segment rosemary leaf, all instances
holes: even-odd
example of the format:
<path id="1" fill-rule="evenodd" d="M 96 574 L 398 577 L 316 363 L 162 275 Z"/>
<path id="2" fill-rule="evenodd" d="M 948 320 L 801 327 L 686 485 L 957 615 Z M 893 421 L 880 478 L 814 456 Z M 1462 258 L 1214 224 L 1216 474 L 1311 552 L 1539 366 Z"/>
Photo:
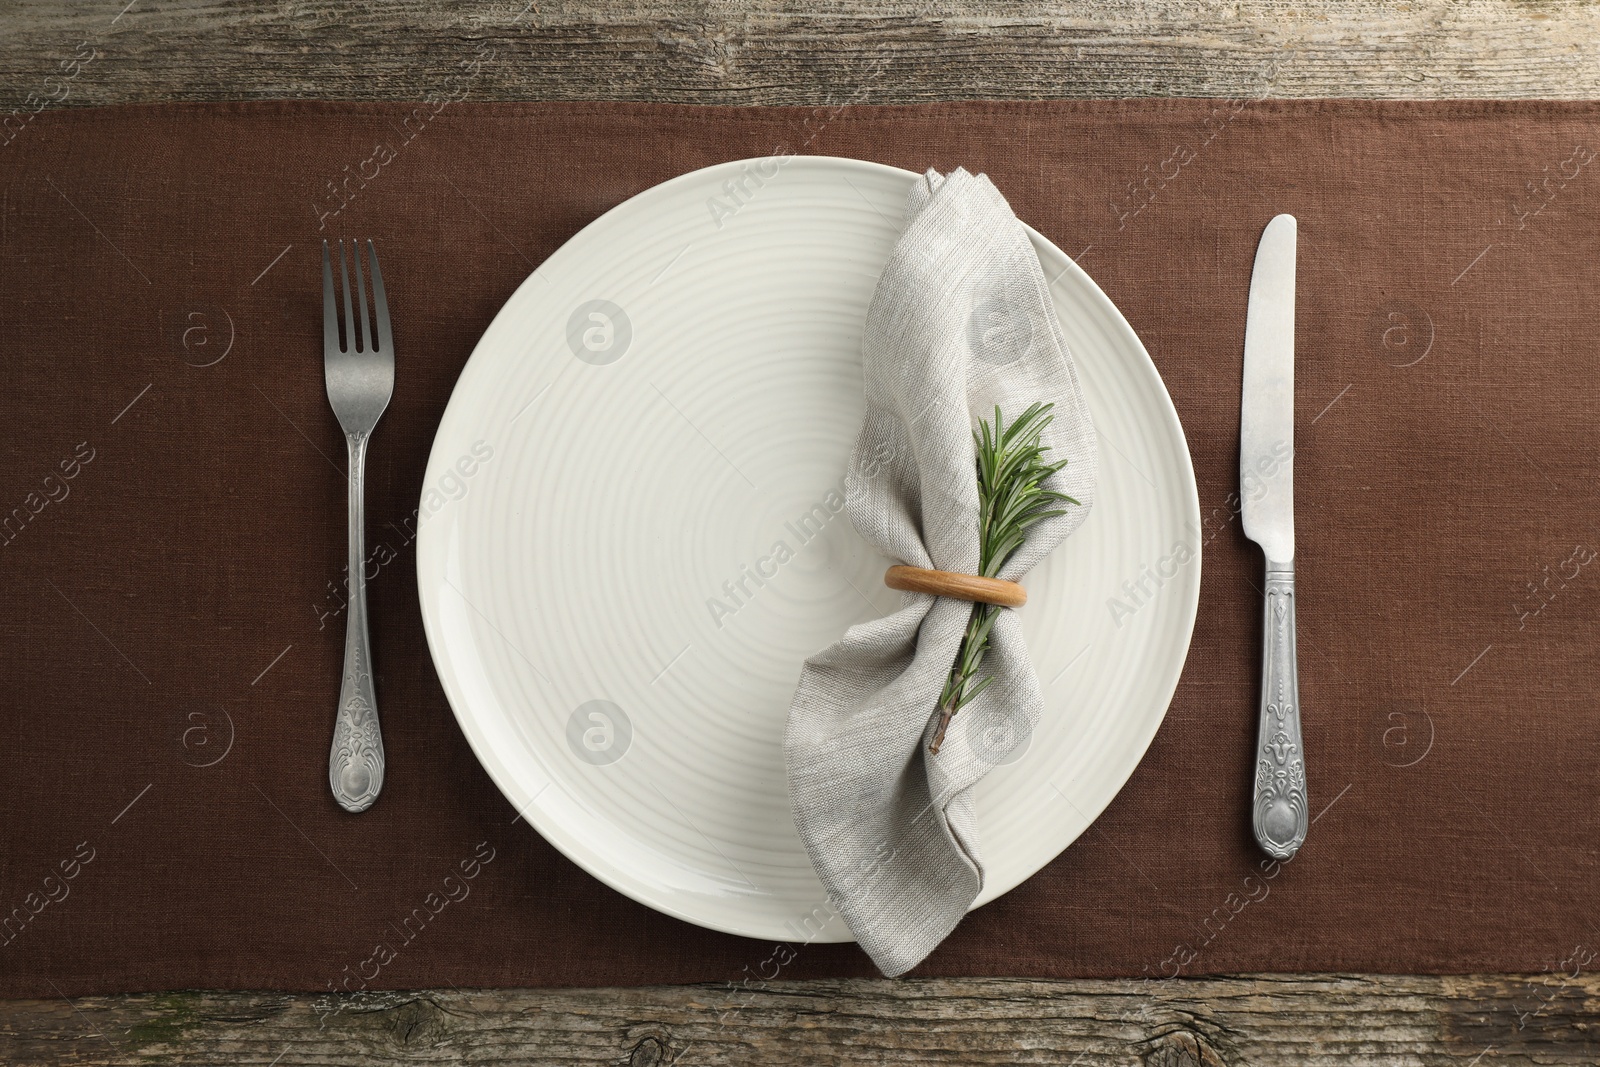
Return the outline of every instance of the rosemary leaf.
<path id="1" fill-rule="evenodd" d="M 1059 505 L 1080 503 L 1069 496 L 1044 487 L 1044 482 L 1067 465 L 1067 460 L 1045 463 L 1048 448 L 1042 444 L 1042 434 L 1051 422 L 1053 404 L 1034 403 L 1008 426 L 997 405 L 992 423 L 981 419 L 974 436 L 979 497 L 979 574 L 993 578 L 1025 540 L 1027 529 L 1046 519 L 1066 513 Z M 951 718 L 990 685 L 992 675 L 975 680 L 987 650 L 991 630 L 1001 608 L 980 603 L 975 604 L 950 674 L 940 699 L 940 719 L 928 749 L 931 755 L 939 751 Z"/>

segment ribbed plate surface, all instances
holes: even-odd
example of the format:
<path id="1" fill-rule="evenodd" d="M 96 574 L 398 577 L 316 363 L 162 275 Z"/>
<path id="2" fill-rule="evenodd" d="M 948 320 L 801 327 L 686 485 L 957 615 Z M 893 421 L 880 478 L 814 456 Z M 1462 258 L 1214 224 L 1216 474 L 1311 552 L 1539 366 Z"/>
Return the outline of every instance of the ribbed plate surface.
<path id="1" fill-rule="evenodd" d="M 858 622 L 892 611 L 899 598 L 880 581 L 888 562 L 867 548 L 836 504 L 862 407 L 859 337 L 876 278 L 896 239 L 912 173 L 863 161 L 800 157 L 713 166 L 650 189 L 593 222 L 544 263 L 499 312 L 462 373 L 437 435 L 425 480 L 418 559 L 421 604 L 434 661 L 463 731 L 500 789 L 536 829 L 597 878 L 651 907 L 706 927 L 767 939 L 848 941 L 849 931 L 831 913 L 790 821 L 781 753 L 783 722 L 802 661 Z M 1043 723 L 981 783 L 978 800 L 989 876 L 980 905 L 1015 887 L 1068 846 L 1106 806 L 1134 770 L 1167 710 L 1193 631 L 1200 579 L 1198 494 L 1181 426 L 1155 368 L 1131 328 L 1099 288 L 1060 249 L 1033 235 L 1102 440 L 1099 500 L 1086 524 L 1029 576 L 1024 629 L 1047 701 Z"/>

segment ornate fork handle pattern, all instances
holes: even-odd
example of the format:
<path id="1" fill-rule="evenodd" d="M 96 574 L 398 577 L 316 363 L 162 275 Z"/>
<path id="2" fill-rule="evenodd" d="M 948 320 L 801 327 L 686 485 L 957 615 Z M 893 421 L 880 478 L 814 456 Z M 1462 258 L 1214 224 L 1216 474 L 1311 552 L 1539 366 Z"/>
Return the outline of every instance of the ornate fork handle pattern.
<path id="1" fill-rule="evenodd" d="M 347 437 L 349 448 L 349 505 L 348 610 L 345 649 L 345 663 L 329 768 L 330 787 L 339 805 L 350 812 L 362 812 L 371 806 L 382 788 L 384 773 L 384 755 L 372 675 L 364 573 L 364 468 L 367 434 L 352 434 Z"/>
<path id="2" fill-rule="evenodd" d="M 1253 807 L 1253 828 L 1257 842 L 1268 855 L 1281 860 L 1290 859 L 1305 840 L 1309 828 L 1307 791 L 1298 694 L 1295 624 L 1295 591 L 1293 563 L 1282 564 L 1268 561 L 1266 574 L 1263 667 L 1258 736 L 1258 754 Z"/>

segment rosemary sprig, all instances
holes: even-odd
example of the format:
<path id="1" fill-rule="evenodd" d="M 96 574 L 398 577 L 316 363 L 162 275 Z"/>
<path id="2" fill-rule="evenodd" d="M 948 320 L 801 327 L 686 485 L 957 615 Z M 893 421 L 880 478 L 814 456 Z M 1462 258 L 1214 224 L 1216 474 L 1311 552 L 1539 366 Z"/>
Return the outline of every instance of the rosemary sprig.
<path id="1" fill-rule="evenodd" d="M 1034 403 L 1008 427 L 997 405 L 992 424 L 981 420 L 974 434 L 980 511 L 979 574 L 994 578 L 1011 555 L 1024 543 L 1027 529 L 1044 519 L 1066 513 L 1058 504 L 1079 502 L 1069 496 L 1043 487 L 1043 482 L 1066 465 L 1067 459 L 1051 464 L 1044 460 L 1049 448 L 1041 443 L 1041 436 L 1052 420 L 1053 404 Z M 928 753 L 938 754 L 951 719 L 990 684 L 992 675 L 973 683 L 988 647 L 990 631 L 1001 607 L 976 603 L 940 701 L 941 716 Z"/>

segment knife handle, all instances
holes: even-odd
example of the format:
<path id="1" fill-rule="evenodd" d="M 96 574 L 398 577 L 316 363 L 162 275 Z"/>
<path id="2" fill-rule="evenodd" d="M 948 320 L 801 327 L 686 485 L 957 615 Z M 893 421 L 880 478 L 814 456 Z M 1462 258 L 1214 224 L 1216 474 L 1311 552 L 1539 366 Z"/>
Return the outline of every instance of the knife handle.
<path id="1" fill-rule="evenodd" d="M 1298 694 L 1295 624 L 1294 564 L 1268 561 L 1266 568 L 1263 661 L 1252 827 L 1259 846 L 1271 857 L 1281 860 L 1291 859 L 1305 839 L 1309 828 L 1307 793 Z"/>

